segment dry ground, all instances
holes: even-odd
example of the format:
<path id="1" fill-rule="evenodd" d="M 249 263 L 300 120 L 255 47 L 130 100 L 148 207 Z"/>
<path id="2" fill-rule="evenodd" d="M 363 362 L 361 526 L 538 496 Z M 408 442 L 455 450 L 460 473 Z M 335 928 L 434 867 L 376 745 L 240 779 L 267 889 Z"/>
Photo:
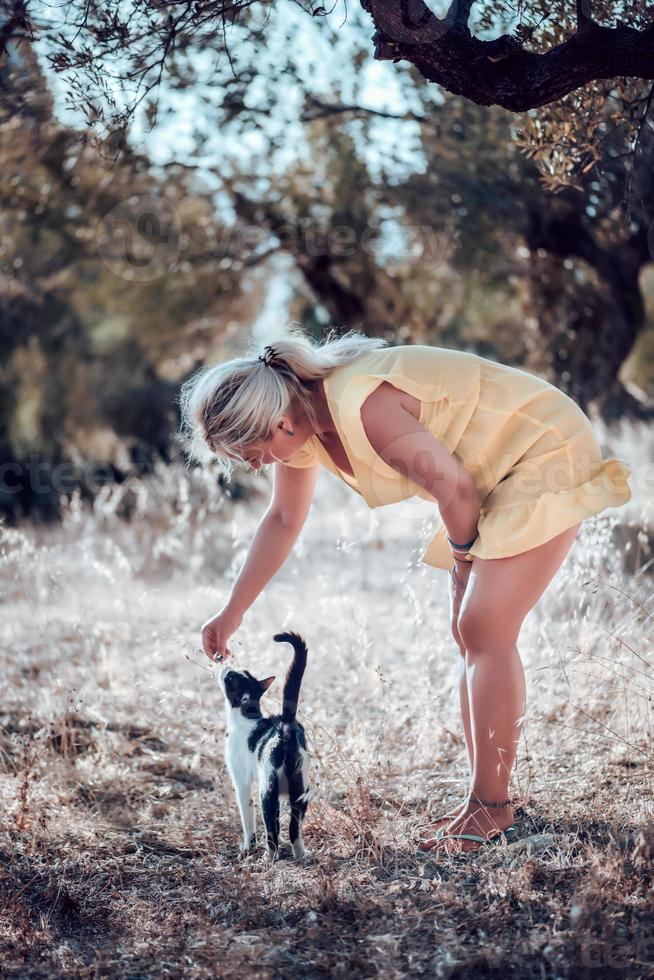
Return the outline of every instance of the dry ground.
<path id="1" fill-rule="evenodd" d="M 321 475 L 316 503 L 294 555 L 250 611 L 233 644 L 238 663 L 261 676 L 284 673 L 289 651 L 270 639 L 282 627 L 304 633 L 311 652 L 300 703 L 314 758 L 314 791 L 304 835 L 316 861 L 301 867 L 285 857 L 269 870 L 254 861 L 237 863 L 238 819 L 223 764 L 224 709 L 213 669 L 199 651 L 199 625 L 222 604 L 265 499 L 226 503 L 202 481 L 169 469 L 153 480 L 102 496 L 92 513 L 74 503 L 62 527 L 4 530 L 1 559 L 3 680 L 0 778 L 5 804 L 0 839 L 0 971 L 3 977 L 462 977 L 645 977 L 654 975 L 653 883 L 654 838 L 652 722 L 652 567 L 636 575 L 625 572 L 626 524 L 651 521 L 653 437 L 628 427 L 606 447 L 639 467 L 637 494 L 628 507 L 588 522 L 559 574 L 523 627 L 521 646 L 528 682 L 528 712 L 513 781 L 522 841 L 457 857 L 416 857 L 414 841 L 428 822 L 464 795 L 467 769 L 455 692 L 460 659 L 448 631 L 446 573 L 416 563 L 433 520 L 410 504 L 373 512 L 327 473 Z M 636 563 L 647 565 L 649 536 L 641 532 Z M 279 682 L 270 689 L 269 710 L 280 695 Z"/>

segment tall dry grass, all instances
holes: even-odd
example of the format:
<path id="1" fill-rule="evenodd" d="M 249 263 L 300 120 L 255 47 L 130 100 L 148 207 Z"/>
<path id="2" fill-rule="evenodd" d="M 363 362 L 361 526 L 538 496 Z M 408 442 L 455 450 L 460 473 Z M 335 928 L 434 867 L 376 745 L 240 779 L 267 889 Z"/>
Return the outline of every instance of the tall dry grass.
<path id="1" fill-rule="evenodd" d="M 327 473 L 321 474 L 316 502 L 293 556 L 249 612 L 232 645 L 237 663 L 262 676 L 285 673 L 286 655 L 270 638 L 283 627 L 303 632 L 310 647 L 300 709 L 312 749 L 314 780 L 305 837 L 316 861 L 304 867 L 283 859 L 270 869 L 237 861 L 238 820 L 223 762 L 224 712 L 213 669 L 199 649 L 199 624 L 221 606 L 268 494 L 264 475 L 254 480 L 261 493 L 246 501 L 229 501 L 207 475 L 168 468 L 146 481 L 106 490 L 91 509 L 73 499 L 60 527 L 1 530 L 3 688 L 0 775 L 3 793 L 0 954 L 3 977 L 407 976 L 454 977 L 645 977 L 654 974 L 652 761 L 653 631 L 651 521 L 654 437 L 642 427 L 623 425 L 617 434 L 602 433 L 604 449 L 631 462 L 637 491 L 628 506 L 587 522 L 559 573 L 524 624 L 520 645 L 528 681 L 528 711 L 512 783 L 523 840 L 457 857 L 416 857 L 414 842 L 431 818 L 464 797 L 468 772 L 455 692 L 460 658 L 448 630 L 446 573 L 417 563 L 436 517 L 406 506 L 372 511 Z M 277 682 L 266 704 L 275 711 L 281 691 Z"/>

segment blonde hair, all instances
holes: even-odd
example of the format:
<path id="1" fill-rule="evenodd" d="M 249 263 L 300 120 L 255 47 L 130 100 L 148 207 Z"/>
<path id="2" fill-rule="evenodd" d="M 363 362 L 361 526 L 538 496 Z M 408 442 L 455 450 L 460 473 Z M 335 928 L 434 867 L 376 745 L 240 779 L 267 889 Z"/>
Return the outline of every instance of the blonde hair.
<path id="1" fill-rule="evenodd" d="M 181 390 L 182 434 L 186 440 L 191 458 L 199 459 L 206 454 L 206 447 L 217 456 L 228 451 L 242 459 L 244 451 L 253 444 L 271 437 L 284 413 L 303 411 L 314 426 L 318 425 L 313 407 L 312 390 L 316 381 L 327 376 L 337 367 L 351 361 L 369 351 L 387 346 L 389 340 L 370 338 L 355 330 L 333 337 L 333 330 L 322 343 L 313 342 L 298 326 L 291 325 L 279 339 L 270 342 L 261 352 L 251 343 L 244 356 L 201 369 L 183 385 Z M 223 475 L 230 476 L 233 467 L 229 457 L 221 457 Z"/>

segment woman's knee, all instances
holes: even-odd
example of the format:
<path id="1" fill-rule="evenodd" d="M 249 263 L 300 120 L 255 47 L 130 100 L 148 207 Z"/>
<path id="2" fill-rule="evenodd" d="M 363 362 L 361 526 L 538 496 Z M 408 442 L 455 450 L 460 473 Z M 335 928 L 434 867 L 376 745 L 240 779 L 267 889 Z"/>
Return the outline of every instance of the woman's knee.
<path id="1" fill-rule="evenodd" d="M 520 627 L 510 622 L 508 618 L 487 608 L 468 606 L 460 613 L 457 624 L 459 636 L 468 654 L 472 655 L 484 653 L 500 652 L 515 645 L 517 641 Z"/>

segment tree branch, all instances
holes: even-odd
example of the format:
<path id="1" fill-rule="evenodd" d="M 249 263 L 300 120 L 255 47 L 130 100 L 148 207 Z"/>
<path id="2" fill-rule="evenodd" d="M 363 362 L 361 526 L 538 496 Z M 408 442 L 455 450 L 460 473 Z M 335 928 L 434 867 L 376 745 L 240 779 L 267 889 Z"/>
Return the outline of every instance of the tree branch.
<path id="1" fill-rule="evenodd" d="M 8 13 L 8 17 L 0 27 L 0 57 L 7 52 L 7 44 L 18 37 L 18 33 L 19 29 L 25 33 L 19 36 L 32 39 L 32 30 L 26 7 L 24 0 L 14 0 L 10 10 Z"/>
<path id="2" fill-rule="evenodd" d="M 429 122 L 429 117 L 412 111 L 399 114 L 354 104 L 338 103 L 328 103 L 308 93 L 305 93 L 305 105 L 299 120 L 306 123 L 329 116 L 349 114 L 372 116 L 401 121 L 413 121 L 424 123 Z"/>
<path id="3" fill-rule="evenodd" d="M 427 79 L 480 105 L 497 105 L 519 113 L 554 101 L 594 80 L 628 76 L 654 80 L 654 22 L 640 31 L 619 21 L 615 27 L 609 29 L 590 20 L 590 0 L 577 0 L 583 27 L 565 42 L 542 54 L 524 50 L 522 42 L 512 35 L 504 35 L 492 41 L 483 41 L 471 35 L 465 23 L 472 0 L 454 0 L 445 19 L 439 20 L 421 0 L 361 0 L 361 7 L 371 15 L 376 30 L 373 36 L 376 60 L 408 61 Z"/>
<path id="4" fill-rule="evenodd" d="M 467 30 L 468 22 L 471 8 L 475 0 L 452 0 L 451 5 L 443 19 L 443 23 L 455 30 Z"/>
<path id="5" fill-rule="evenodd" d="M 582 33 L 592 29 L 594 25 L 592 18 L 592 0 L 576 0 L 576 9 L 577 33 Z"/>

